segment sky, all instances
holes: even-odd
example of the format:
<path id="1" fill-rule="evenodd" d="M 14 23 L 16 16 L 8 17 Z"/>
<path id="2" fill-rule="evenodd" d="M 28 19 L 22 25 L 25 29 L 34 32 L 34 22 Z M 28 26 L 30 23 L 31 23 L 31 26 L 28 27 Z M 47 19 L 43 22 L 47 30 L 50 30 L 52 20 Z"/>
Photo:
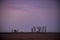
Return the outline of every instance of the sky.
<path id="1" fill-rule="evenodd" d="M 16 29 L 20 31 L 18 32 L 22 31 L 26 32 L 30 32 L 32 27 L 34 26 L 38 27 L 36 26 L 45 26 L 46 24 L 47 28 L 47 32 L 58 32 L 59 30 L 58 31 L 59 27 L 59 23 L 57 22 L 59 22 L 58 9 L 58 4 L 57 0 L 2 0 L 1 5 L 2 7 L 1 10 L 2 8 L 1 13 L 2 11 L 1 15 L 1 18 L 2 22 L 1 20 L 2 24 L 1 31 L 4 32 L 11 32 L 12 29 Z"/>

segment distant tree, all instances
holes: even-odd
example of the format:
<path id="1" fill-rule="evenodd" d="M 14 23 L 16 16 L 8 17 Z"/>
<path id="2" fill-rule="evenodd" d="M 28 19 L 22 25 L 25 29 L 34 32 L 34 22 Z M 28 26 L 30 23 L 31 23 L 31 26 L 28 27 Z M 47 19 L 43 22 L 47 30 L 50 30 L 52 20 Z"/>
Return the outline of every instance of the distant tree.
<path id="1" fill-rule="evenodd" d="M 44 32 L 44 25 L 42 28 L 42 32 Z"/>
<path id="2" fill-rule="evenodd" d="M 45 26 L 45 33 L 46 31 L 46 24 Z"/>
<path id="3" fill-rule="evenodd" d="M 36 32 L 36 27 L 35 26 L 31 28 L 31 32 Z"/>
<path id="4" fill-rule="evenodd" d="M 36 27 L 34 25 L 33 30 L 33 32 L 36 32 Z"/>
<path id="5" fill-rule="evenodd" d="M 33 28 L 31 28 L 31 32 L 33 32 Z"/>
<path id="6" fill-rule="evenodd" d="M 36 28 L 38 29 L 37 32 L 39 32 L 41 31 L 41 27 L 40 26 Z"/>
<path id="7" fill-rule="evenodd" d="M 42 28 L 42 32 L 46 32 L 46 26 L 43 26 Z"/>

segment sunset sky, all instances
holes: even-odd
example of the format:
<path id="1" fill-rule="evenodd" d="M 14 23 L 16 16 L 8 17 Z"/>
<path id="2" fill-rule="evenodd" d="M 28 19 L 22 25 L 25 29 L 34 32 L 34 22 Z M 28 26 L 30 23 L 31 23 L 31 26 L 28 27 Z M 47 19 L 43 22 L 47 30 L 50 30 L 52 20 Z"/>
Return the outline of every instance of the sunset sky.
<path id="1" fill-rule="evenodd" d="M 2 16 L 2 27 L 1 28 L 2 32 L 9 32 L 13 29 L 18 29 L 19 31 L 30 32 L 31 31 L 31 27 L 36 26 L 37 27 L 38 26 L 42 26 L 46 25 L 47 27 L 47 32 L 58 32 L 59 25 L 58 20 L 58 16 L 59 18 L 58 13 L 58 5 L 56 4 L 58 4 L 57 0 L 4 0 L 1 2 L 2 10 L 1 9 L 2 13 L 1 16 L 2 14 L 1 18 Z"/>

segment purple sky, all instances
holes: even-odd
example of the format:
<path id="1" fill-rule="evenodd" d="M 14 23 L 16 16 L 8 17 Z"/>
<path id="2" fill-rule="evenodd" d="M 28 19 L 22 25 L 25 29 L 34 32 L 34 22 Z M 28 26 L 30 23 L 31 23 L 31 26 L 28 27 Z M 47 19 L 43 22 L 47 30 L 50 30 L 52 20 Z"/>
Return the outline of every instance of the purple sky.
<path id="1" fill-rule="evenodd" d="M 59 27 L 58 23 L 59 25 L 58 20 L 58 16 L 59 18 L 58 14 L 58 10 L 57 1 L 55 0 L 4 0 L 6 1 L 3 0 L 2 5 L 2 25 L 1 29 L 2 27 L 2 32 L 10 32 L 12 28 L 13 29 L 18 29 L 19 31 L 30 32 L 31 31 L 31 27 L 36 26 L 37 27 L 38 26 L 42 26 L 46 25 L 47 27 L 47 32 L 58 32 L 58 27 Z M 12 25 L 13 25 L 13 26 L 12 27 Z"/>

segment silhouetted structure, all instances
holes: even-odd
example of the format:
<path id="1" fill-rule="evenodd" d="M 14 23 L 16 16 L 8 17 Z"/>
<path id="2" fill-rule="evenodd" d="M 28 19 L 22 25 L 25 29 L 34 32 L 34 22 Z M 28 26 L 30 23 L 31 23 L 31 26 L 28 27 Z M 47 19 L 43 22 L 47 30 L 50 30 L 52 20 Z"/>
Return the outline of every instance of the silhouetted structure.
<path id="1" fill-rule="evenodd" d="M 35 26 L 32 28 L 31 29 L 32 32 L 36 32 L 36 28 Z"/>
<path id="2" fill-rule="evenodd" d="M 36 32 L 40 32 L 41 31 L 41 27 L 40 26 L 36 28 L 39 30 Z"/>
<path id="3" fill-rule="evenodd" d="M 35 27 L 35 25 L 32 29 L 31 27 L 31 32 L 46 32 L 46 25 L 44 26 L 40 27 L 42 26 Z"/>

